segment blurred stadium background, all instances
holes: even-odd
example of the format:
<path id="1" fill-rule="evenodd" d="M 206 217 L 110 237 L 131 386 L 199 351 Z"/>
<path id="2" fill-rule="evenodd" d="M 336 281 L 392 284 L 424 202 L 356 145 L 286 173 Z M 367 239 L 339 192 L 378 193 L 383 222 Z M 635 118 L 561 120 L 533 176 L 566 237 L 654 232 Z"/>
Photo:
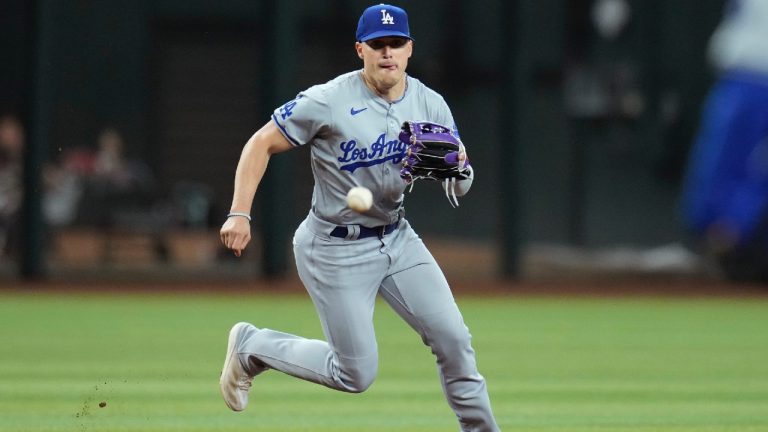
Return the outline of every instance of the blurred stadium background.
<path id="1" fill-rule="evenodd" d="M 0 271 L 5 280 L 21 277 L 68 278 L 115 276 L 245 278 L 293 273 L 289 237 L 308 209 L 312 183 L 307 152 L 295 151 L 274 159 L 254 206 L 254 245 L 243 260 L 233 260 L 218 247 L 216 233 L 228 209 L 237 157 L 247 138 L 269 118 L 270 111 L 302 89 L 360 66 L 352 49 L 356 19 L 367 2 L 346 0 L 312 1 L 160 1 L 100 2 L 3 0 L 1 14 L 0 110 L 19 117 L 26 133 L 25 202 L 6 242 L 15 247 L 0 259 Z M 433 184 L 418 184 L 407 204 L 408 216 L 452 276 L 532 278 L 631 272 L 711 277 L 712 270 L 689 243 L 678 214 L 678 193 L 686 155 L 698 123 L 702 102 L 713 76 L 705 57 L 706 44 L 721 14 L 723 0 L 677 0 L 673 2 L 568 0 L 463 2 L 462 0 L 403 2 L 410 13 L 417 49 L 408 71 L 442 93 L 450 104 L 479 173 L 471 194 L 453 211 Z"/>

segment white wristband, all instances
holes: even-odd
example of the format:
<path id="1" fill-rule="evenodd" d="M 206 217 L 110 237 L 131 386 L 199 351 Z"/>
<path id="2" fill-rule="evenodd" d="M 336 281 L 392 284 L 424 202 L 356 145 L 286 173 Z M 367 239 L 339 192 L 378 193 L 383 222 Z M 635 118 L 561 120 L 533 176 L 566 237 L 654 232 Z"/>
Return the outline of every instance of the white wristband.
<path id="1" fill-rule="evenodd" d="M 249 214 L 241 212 L 231 212 L 227 215 L 227 219 L 228 218 L 235 216 L 240 216 L 246 218 L 249 222 L 251 221 L 251 217 Z"/>

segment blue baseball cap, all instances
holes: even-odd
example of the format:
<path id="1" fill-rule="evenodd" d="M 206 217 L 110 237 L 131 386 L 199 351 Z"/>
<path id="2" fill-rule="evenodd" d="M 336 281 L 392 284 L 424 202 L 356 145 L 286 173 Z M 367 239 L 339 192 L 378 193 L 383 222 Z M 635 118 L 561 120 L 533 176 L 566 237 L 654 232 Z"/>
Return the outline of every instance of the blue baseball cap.
<path id="1" fill-rule="evenodd" d="M 408 18 L 406 12 L 401 8 L 381 3 L 382 4 L 371 6 L 364 11 L 359 20 L 356 35 L 357 41 L 362 42 L 377 38 L 390 36 L 407 38 L 412 40 L 409 30 Z"/>

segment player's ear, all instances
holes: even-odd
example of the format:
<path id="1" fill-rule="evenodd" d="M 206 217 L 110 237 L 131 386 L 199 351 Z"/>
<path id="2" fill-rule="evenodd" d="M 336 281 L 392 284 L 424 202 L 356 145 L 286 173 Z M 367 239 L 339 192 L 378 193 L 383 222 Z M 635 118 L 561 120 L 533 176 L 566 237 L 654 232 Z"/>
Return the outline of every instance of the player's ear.
<path id="1" fill-rule="evenodd" d="M 412 55 L 413 51 L 413 44 L 414 44 L 413 40 L 410 40 L 407 45 L 408 45 L 408 53 L 407 55 L 409 59 Z"/>
<path id="2" fill-rule="evenodd" d="M 359 58 L 362 59 L 363 59 L 363 44 L 360 42 L 356 42 L 355 45 L 355 49 Z"/>

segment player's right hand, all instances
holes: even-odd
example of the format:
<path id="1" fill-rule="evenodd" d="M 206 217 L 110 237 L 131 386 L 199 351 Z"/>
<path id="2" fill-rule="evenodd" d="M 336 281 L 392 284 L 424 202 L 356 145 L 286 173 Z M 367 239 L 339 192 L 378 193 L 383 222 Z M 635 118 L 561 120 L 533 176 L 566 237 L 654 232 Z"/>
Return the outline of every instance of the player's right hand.
<path id="1" fill-rule="evenodd" d="M 224 223 L 220 231 L 220 238 L 225 247 L 233 251 L 235 256 L 240 257 L 243 251 L 251 239 L 251 234 L 249 221 L 245 218 L 241 217 L 229 217 Z"/>

